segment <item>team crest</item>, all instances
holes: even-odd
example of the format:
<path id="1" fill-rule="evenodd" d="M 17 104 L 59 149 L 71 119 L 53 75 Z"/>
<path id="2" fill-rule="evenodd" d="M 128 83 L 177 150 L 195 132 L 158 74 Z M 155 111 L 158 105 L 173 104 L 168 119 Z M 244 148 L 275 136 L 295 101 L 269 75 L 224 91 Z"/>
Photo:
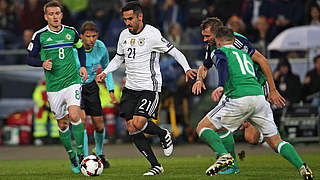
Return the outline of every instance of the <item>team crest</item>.
<path id="1" fill-rule="evenodd" d="M 133 46 L 135 43 L 135 39 L 131 39 L 130 41 L 130 45 Z"/>
<path id="2" fill-rule="evenodd" d="M 143 46 L 145 43 L 145 38 L 142 38 L 138 40 L 138 44 L 139 46 Z"/>
<path id="3" fill-rule="evenodd" d="M 69 34 L 67 34 L 66 37 L 69 41 L 71 39 L 71 35 Z"/>

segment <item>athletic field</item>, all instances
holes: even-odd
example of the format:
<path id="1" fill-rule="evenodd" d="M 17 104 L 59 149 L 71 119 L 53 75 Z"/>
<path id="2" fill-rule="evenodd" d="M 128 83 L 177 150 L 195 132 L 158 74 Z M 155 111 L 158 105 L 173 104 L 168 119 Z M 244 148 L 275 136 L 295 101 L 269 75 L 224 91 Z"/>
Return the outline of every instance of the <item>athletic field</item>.
<path id="1" fill-rule="evenodd" d="M 111 164 L 111 168 L 105 169 L 100 177 L 86 177 L 81 174 L 74 174 L 71 172 L 70 163 L 62 145 L 51 145 L 38 147 L 32 146 L 18 146 L 12 147 L 4 146 L 0 146 L 0 180 L 15 179 L 13 180 L 28 179 L 32 180 L 41 179 L 49 180 L 53 179 L 57 180 L 72 179 L 111 179 L 117 180 L 130 179 L 134 180 L 139 179 L 165 179 L 184 180 L 188 179 L 192 180 L 205 179 L 222 179 L 229 180 L 233 179 L 242 180 L 248 179 L 271 180 L 282 180 L 280 179 L 290 180 L 301 179 L 296 169 L 279 155 L 272 152 L 272 150 L 261 145 L 255 146 L 244 144 L 236 144 L 236 152 L 244 150 L 246 155 L 243 161 L 239 161 L 241 172 L 236 175 L 221 175 L 210 177 L 205 176 L 205 170 L 215 162 L 215 156 L 207 146 L 203 144 L 194 143 L 185 145 L 176 145 L 172 157 L 164 157 L 162 150 L 159 146 L 153 146 L 154 150 L 165 170 L 163 175 L 151 177 L 143 177 L 142 174 L 149 169 L 149 163 L 140 154 L 132 144 L 112 145 L 104 145 L 104 152 Z M 311 145 L 296 145 L 297 151 L 312 169 L 315 175 L 315 179 L 318 179 L 320 172 L 320 144 L 313 144 Z"/>

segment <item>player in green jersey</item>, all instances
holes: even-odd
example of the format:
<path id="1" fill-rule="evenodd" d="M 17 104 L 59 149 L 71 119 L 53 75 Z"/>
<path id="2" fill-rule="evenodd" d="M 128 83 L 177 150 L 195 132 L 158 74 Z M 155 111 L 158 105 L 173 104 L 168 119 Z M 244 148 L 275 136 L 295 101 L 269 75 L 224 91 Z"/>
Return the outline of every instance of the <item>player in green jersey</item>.
<path id="1" fill-rule="evenodd" d="M 43 66 L 46 79 L 47 95 L 51 110 L 58 121 L 60 139 L 69 155 L 73 172 L 79 174 L 80 170 L 79 162 L 83 159 L 83 136 L 84 128 L 80 118 L 80 98 L 81 94 L 80 90 L 81 84 L 81 76 L 83 77 L 83 81 L 86 81 L 87 77 L 85 52 L 77 32 L 73 27 L 69 27 L 61 24 L 62 17 L 63 17 L 61 4 L 57 1 L 51 1 L 44 5 L 44 17 L 48 24 L 47 26 L 34 33 L 32 40 L 28 47 L 28 58 L 27 63 L 32 66 Z M 73 52 L 73 47 L 77 48 L 81 66 L 80 71 L 79 72 Z M 69 123 L 71 119 L 72 133 L 76 143 L 77 152 L 74 150 L 71 137 L 71 132 L 69 129 Z M 38 57 L 40 53 L 40 60 Z"/>
<path id="2" fill-rule="evenodd" d="M 197 130 L 199 137 L 207 143 L 216 152 L 219 157 L 215 163 L 207 169 L 206 174 L 211 176 L 218 174 L 218 172 L 232 166 L 234 159 L 227 150 L 217 132 L 223 129 L 227 129 L 232 132 L 238 129 L 246 119 L 257 128 L 265 137 L 266 141 L 272 149 L 286 159 L 299 170 L 300 175 L 305 179 L 313 179 L 313 175 L 310 168 L 303 162 L 293 146 L 289 143 L 282 140 L 278 134 L 277 128 L 273 120 L 273 115 L 269 104 L 265 99 L 264 94 L 256 76 L 252 60 L 248 54 L 238 49 L 233 44 L 235 39 L 232 29 L 222 26 L 216 30 L 215 37 L 215 41 L 218 48 L 212 55 L 212 59 L 206 59 L 203 64 L 204 69 L 204 73 L 199 75 L 199 81 L 203 82 L 203 80 L 206 76 L 208 69 L 215 65 L 218 71 L 219 78 L 218 87 L 212 93 L 212 98 L 216 103 L 224 93 L 226 98 L 222 101 L 201 120 L 198 125 Z"/>
<path id="3" fill-rule="evenodd" d="M 271 70 L 270 66 L 266 58 L 257 51 L 245 37 L 237 33 L 234 32 L 235 38 L 234 46 L 238 49 L 242 50 L 252 57 L 251 58 L 254 62 L 254 66 L 257 72 L 257 76 L 260 82 L 263 87 L 269 87 L 266 85 L 270 84 L 270 91 L 269 95 L 265 94 L 268 98 L 270 102 L 280 107 L 284 106 L 284 99 L 275 88 Z M 224 24 L 218 18 L 214 17 L 208 17 L 201 24 L 203 40 L 208 45 L 205 59 L 211 59 L 212 52 L 216 49 L 215 40 L 215 31 Z M 223 142 L 227 147 L 228 150 L 231 154 L 235 160 L 234 164 L 234 168 L 231 168 L 224 171 L 219 172 L 219 174 L 231 174 L 240 172 L 236 158 L 234 150 L 234 140 L 232 134 L 228 131 L 223 131 L 218 133 L 221 138 Z M 245 140 L 251 144 L 257 144 L 263 140 L 263 135 L 255 128 L 249 122 L 244 122 L 240 129 L 245 128 Z M 200 83 L 198 80 L 193 86 L 198 86 L 198 90 L 193 93 L 197 94 L 201 93 Z M 198 75 L 203 73 L 203 65 L 199 69 Z M 202 82 L 202 85 L 204 89 L 206 88 Z M 267 89 L 265 92 L 269 92 Z"/>

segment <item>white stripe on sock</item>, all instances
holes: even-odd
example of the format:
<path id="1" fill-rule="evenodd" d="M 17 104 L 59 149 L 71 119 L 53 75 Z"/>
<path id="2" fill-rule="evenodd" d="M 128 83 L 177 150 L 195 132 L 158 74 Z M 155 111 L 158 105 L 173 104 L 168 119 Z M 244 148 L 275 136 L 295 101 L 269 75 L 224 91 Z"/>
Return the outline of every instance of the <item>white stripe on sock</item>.
<path id="1" fill-rule="evenodd" d="M 280 155 L 280 151 L 283 145 L 287 144 L 289 142 L 283 141 L 278 145 L 278 146 L 277 150 Z"/>
<path id="2" fill-rule="evenodd" d="M 82 120 L 81 122 L 81 119 L 78 120 L 80 121 L 74 122 L 71 121 L 72 126 L 73 125 L 77 125 L 81 124 Z"/>
<path id="3" fill-rule="evenodd" d="M 60 130 L 62 129 L 58 128 L 60 132 L 65 133 L 69 130 L 69 126 L 64 130 Z"/>
<path id="4" fill-rule="evenodd" d="M 229 131 L 225 134 L 220 136 L 221 140 L 222 139 L 226 137 L 230 134 L 230 131 L 228 130 Z"/>
<path id="5" fill-rule="evenodd" d="M 212 129 L 205 127 L 206 128 L 202 128 L 199 133 L 199 137 L 201 137 L 201 134 L 204 132 L 202 131 L 208 130 L 206 129 L 212 130 Z"/>

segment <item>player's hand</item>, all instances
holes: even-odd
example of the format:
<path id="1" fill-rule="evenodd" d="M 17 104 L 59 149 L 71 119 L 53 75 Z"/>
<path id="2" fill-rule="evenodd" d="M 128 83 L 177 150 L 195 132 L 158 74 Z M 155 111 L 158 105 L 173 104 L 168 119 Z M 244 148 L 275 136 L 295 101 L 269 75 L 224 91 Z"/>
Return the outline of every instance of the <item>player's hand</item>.
<path id="1" fill-rule="evenodd" d="M 276 105 L 274 106 L 279 107 L 281 108 L 285 106 L 286 100 L 281 96 L 279 92 L 276 89 L 269 92 L 269 94 L 268 99 L 270 103 Z"/>
<path id="2" fill-rule="evenodd" d="M 110 101 L 112 104 L 116 104 L 117 102 L 117 100 L 114 94 L 114 92 L 109 92 L 111 99 L 111 101 Z"/>
<path id="3" fill-rule="evenodd" d="M 97 82 L 101 82 L 105 79 L 106 75 L 106 74 L 102 72 L 96 76 L 96 80 Z"/>
<path id="4" fill-rule="evenodd" d="M 45 61 L 44 61 L 42 65 L 42 67 L 46 70 L 50 71 L 52 68 L 52 64 L 51 60 L 53 59 L 49 59 Z"/>
<path id="5" fill-rule="evenodd" d="M 202 93 L 202 87 L 205 91 L 206 89 L 206 87 L 202 80 L 197 80 L 193 85 L 192 89 L 192 93 L 196 95 L 198 95 Z"/>
<path id="6" fill-rule="evenodd" d="M 82 77 L 82 81 L 85 82 L 87 80 L 88 76 L 88 75 L 87 71 L 85 67 L 81 67 L 80 70 L 80 76 Z"/>
<path id="7" fill-rule="evenodd" d="M 194 79 L 196 76 L 198 70 L 196 69 L 189 69 L 186 73 L 186 81 L 187 83 L 189 78 Z"/>
<path id="8" fill-rule="evenodd" d="M 221 86 L 217 87 L 212 93 L 212 99 L 214 102 L 218 102 L 223 93 L 224 88 Z"/>

